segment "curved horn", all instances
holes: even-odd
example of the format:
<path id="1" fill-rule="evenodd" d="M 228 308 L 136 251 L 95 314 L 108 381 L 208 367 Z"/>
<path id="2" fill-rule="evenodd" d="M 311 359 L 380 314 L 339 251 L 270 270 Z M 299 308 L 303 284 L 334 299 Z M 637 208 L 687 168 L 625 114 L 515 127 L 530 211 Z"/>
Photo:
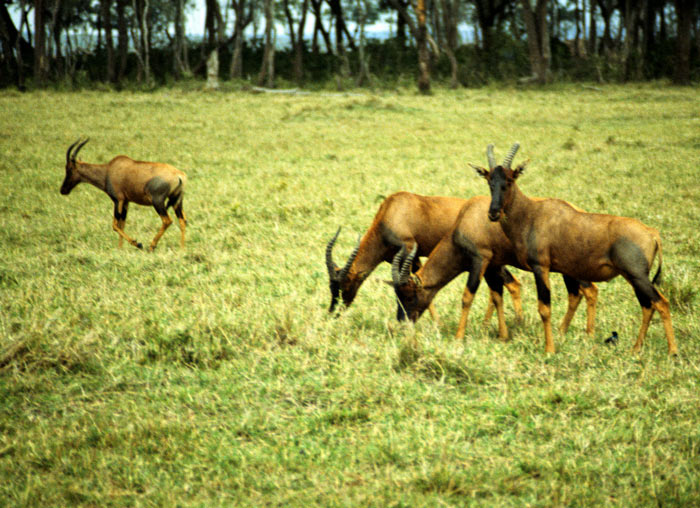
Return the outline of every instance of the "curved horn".
<path id="1" fill-rule="evenodd" d="M 395 288 L 401 285 L 400 274 L 400 269 L 402 262 L 403 258 L 406 254 L 405 246 L 404 245 L 395 255 L 392 261 L 392 271 L 391 269 L 392 277 L 392 281 Z"/>
<path id="2" fill-rule="evenodd" d="M 487 147 L 487 155 L 489 167 L 490 170 L 493 170 L 497 165 L 496 159 L 494 153 L 494 145 L 490 143 Z"/>
<path id="3" fill-rule="evenodd" d="M 350 255 L 345 265 L 340 272 L 338 276 L 338 280 L 344 280 L 348 273 L 359 251 L 361 239 L 361 236 L 358 236 L 358 240 L 356 246 Z"/>
<path id="4" fill-rule="evenodd" d="M 79 144 L 72 155 L 71 160 L 73 162 L 75 162 L 76 158 L 78 153 L 81 149 L 89 140 L 89 138 L 86 138 L 86 140 Z"/>
<path id="5" fill-rule="evenodd" d="M 413 262 L 414 259 L 417 253 L 418 247 L 417 243 L 415 243 L 411 251 L 403 262 L 400 273 L 400 278 L 401 284 L 405 284 L 408 280 Z"/>
<path id="6" fill-rule="evenodd" d="M 78 138 L 68 149 L 66 153 L 66 162 L 68 165 L 71 161 L 71 152 L 74 147 L 80 142 L 80 138 Z"/>
<path id="7" fill-rule="evenodd" d="M 326 247 L 326 263 L 328 271 L 329 276 L 331 280 L 336 280 L 337 274 L 336 275 L 337 266 L 334 262 L 332 258 L 332 251 L 335 243 L 340 233 L 341 227 L 339 227 L 337 231 L 333 237 L 328 243 Z"/>
<path id="8" fill-rule="evenodd" d="M 507 169 L 510 169 L 510 166 L 515 155 L 518 150 L 520 146 L 518 142 L 514 143 L 510 150 L 504 159 L 502 166 Z"/>

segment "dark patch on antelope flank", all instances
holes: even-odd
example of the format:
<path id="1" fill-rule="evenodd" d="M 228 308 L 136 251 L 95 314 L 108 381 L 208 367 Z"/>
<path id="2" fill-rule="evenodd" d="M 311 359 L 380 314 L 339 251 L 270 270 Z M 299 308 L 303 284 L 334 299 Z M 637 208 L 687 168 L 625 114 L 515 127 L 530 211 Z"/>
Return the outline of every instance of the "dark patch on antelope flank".
<path id="1" fill-rule="evenodd" d="M 462 262 L 465 269 L 469 271 L 469 276 L 467 282 L 467 287 L 472 294 L 476 293 L 480 282 L 480 275 L 483 259 L 473 241 L 456 228 L 453 234 L 453 241 L 462 251 Z"/>
<path id="2" fill-rule="evenodd" d="M 111 179 L 107 176 L 105 184 L 105 191 L 113 201 L 117 202 L 117 198 L 116 193 L 112 184 Z"/>
<path id="3" fill-rule="evenodd" d="M 527 262 L 530 267 L 534 267 L 534 266 L 539 264 L 539 258 L 537 246 L 537 242 L 536 233 L 534 228 L 530 229 L 530 230 L 526 239 L 526 244 Z"/>
<path id="4" fill-rule="evenodd" d="M 390 252 L 389 261 L 390 261 L 396 253 L 404 244 L 400 237 L 384 223 L 380 221 L 379 226 L 379 230 L 382 240 L 389 246 L 394 247 L 398 250 Z"/>
<path id="5" fill-rule="evenodd" d="M 480 257 L 478 249 L 474 242 L 467 236 L 462 233 L 459 229 L 455 228 L 454 230 L 452 239 L 454 244 L 458 246 L 462 250 L 465 257 L 468 258 Z"/>
<path id="6" fill-rule="evenodd" d="M 156 176 L 148 181 L 145 186 L 146 190 L 151 197 L 153 205 L 157 212 L 162 216 L 167 214 L 165 203 L 166 198 L 170 192 L 170 184 L 161 177 Z"/>
<path id="7" fill-rule="evenodd" d="M 650 267 L 646 258 L 640 247 L 632 241 L 624 237 L 615 241 L 610 249 L 610 258 L 617 270 L 623 274 L 633 287 L 638 300 L 641 306 L 645 308 L 650 308 L 652 302 L 657 302 L 660 298 L 658 291 L 654 288 L 649 278 Z"/>
<path id="8" fill-rule="evenodd" d="M 658 301 L 660 298 L 658 291 L 654 288 L 649 278 L 650 267 L 644 254 L 640 247 L 632 241 L 623 237 L 614 242 L 610 250 L 610 258 L 614 265 L 627 279 L 633 287 L 638 300 L 641 306 L 645 308 L 650 308 L 652 303 Z"/>

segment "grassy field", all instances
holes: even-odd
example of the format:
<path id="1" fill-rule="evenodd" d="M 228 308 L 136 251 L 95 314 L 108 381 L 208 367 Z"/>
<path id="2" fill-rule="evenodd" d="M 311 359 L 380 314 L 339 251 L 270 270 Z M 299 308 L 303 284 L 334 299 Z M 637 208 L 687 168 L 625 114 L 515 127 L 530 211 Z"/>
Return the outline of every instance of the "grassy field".
<path id="1" fill-rule="evenodd" d="M 700 315 L 698 311 L 700 184 L 700 90 L 657 84 L 589 89 L 571 85 L 540 90 L 501 88 L 437 92 L 428 98 L 403 90 L 358 96 L 321 95 L 291 96 L 164 90 L 153 93 L 0 93 L 0 506 L 445 506 L 700 506 Z M 468 197 L 489 191 L 467 163 L 485 164 L 485 145 L 495 142 L 499 159 L 514 140 L 523 144 L 516 160 L 532 159 L 519 183 L 525 194 L 564 198 L 588 210 L 635 217 L 660 230 L 664 241 L 662 290 L 670 299 L 680 356 L 670 359 L 659 316 L 654 317 L 641 355 L 630 354 L 642 316 L 632 290 L 621 277 L 601 286 L 595 339 L 586 338 L 583 305 L 565 337 L 554 335 L 558 353 L 546 357 L 532 274 L 515 271 L 523 283 L 524 322 L 516 323 L 509 297 L 505 298 L 512 341 L 500 343 L 494 323 L 481 325 L 488 292 L 481 284 L 463 343 L 454 340 L 465 274 L 451 283 L 434 300 L 442 321 L 438 327 L 426 314 L 414 327 L 397 325 L 388 264 L 381 265 L 361 289 L 354 304 L 336 320 L 328 318 L 329 295 L 323 249 L 339 225 L 343 225 L 335 260 L 343 262 L 384 197 L 398 190 Z M 66 196 L 59 195 L 67 146 L 80 136 L 91 136 L 79 158 L 102 163 L 119 154 L 171 163 L 189 175 L 184 207 L 189 221 L 186 251 L 180 251 L 177 225 L 168 231 L 153 254 L 118 244 L 111 226 L 112 203 L 106 195 L 85 183 Z M 154 210 L 131 205 L 126 232 L 147 245 L 161 224 Z M 559 276 L 553 278 L 553 319 L 557 324 L 566 309 L 566 292 Z M 603 343 L 613 329 L 621 336 L 617 348 Z"/>

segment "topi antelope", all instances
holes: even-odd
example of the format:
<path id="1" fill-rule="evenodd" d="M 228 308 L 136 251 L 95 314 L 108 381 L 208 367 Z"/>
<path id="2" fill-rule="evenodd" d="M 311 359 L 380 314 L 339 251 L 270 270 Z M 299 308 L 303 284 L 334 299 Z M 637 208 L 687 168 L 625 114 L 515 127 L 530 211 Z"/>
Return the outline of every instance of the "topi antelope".
<path id="1" fill-rule="evenodd" d="M 662 263 L 662 252 L 659 232 L 635 219 L 603 214 L 587 213 L 576 209 L 566 202 L 558 199 L 533 200 L 521 192 L 515 180 L 524 172 L 526 162 L 511 170 L 511 164 L 519 145 L 515 143 L 501 165 L 496 165 L 491 144 L 487 150 L 489 169 L 473 166 L 488 182 L 491 193 L 491 202 L 487 215 L 492 222 L 499 222 L 505 234 L 512 243 L 519 263 L 534 273 L 538 298 L 538 308 L 544 327 L 546 352 L 555 352 L 551 329 L 550 271 L 559 272 L 580 280 L 605 281 L 621 275 L 631 284 L 642 309 L 642 322 L 633 351 L 640 351 L 653 313 L 658 310 L 663 322 L 669 353 L 674 356 L 677 352 L 668 301 L 654 286 L 660 278 Z M 652 263 L 658 252 L 659 260 L 658 269 L 652 281 L 648 279 Z"/>
<path id="2" fill-rule="evenodd" d="M 107 193 L 114 203 L 113 229 L 119 234 L 119 248 L 125 240 L 141 250 L 142 244 L 129 237 L 124 230 L 129 202 L 153 206 L 161 218 L 162 226 L 150 244 L 150 251 L 155 250 L 158 241 L 173 222 L 166 210 L 172 206 L 179 222 L 181 233 L 180 244 L 184 249 L 186 221 L 182 205 L 186 175 L 169 164 L 153 162 L 135 161 L 125 155 L 119 155 L 106 164 L 91 164 L 76 160 L 77 154 L 89 139 L 80 142 L 80 138 L 68 148 L 66 155 L 66 175 L 60 190 L 61 194 L 66 195 L 79 183 L 86 182 L 91 184 Z"/>
<path id="3" fill-rule="evenodd" d="M 369 229 L 358 242 L 344 266 L 340 269 L 333 261 L 332 252 L 341 228 L 328 243 L 326 249 L 326 260 L 332 297 L 329 312 L 334 312 L 341 297 L 346 307 L 350 305 L 354 299 L 360 286 L 376 267 L 384 261 L 391 263 L 395 254 L 403 247 L 407 249 L 416 248 L 416 255 L 413 256 L 411 269 L 416 269 L 421 265 L 417 256 L 427 256 L 446 233 L 450 231 L 460 210 L 466 201 L 458 198 L 433 196 L 424 196 L 406 192 L 398 192 L 387 197 L 380 206 Z M 508 273 L 505 285 L 511 294 L 516 312 L 520 316 L 522 312 L 520 293 L 520 283 Z M 400 304 L 397 310 L 397 319 L 402 320 L 406 318 Z M 493 310 L 490 306 L 485 319 L 489 319 Z M 431 305 L 429 309 L 434 319 L 437 315 Z"/>
<path id="4" fill-rule="evenodd" d="M 430 303 L 439 290 L 464 271 L 470 272 L 462 300 L 463 310 L 457 333 L 457 338 L 464 337 L 469 311 L 474 297 L 483 276 L 491 290 L 491 297 L 502 300 L 503 281 L 508 279 L 508 272 L 502 269 L 507 264 L 522 268 L 518 262 L 512 245 L 498 224 L 487 220 L 486 215 L 491 199 L 483 195 L 469 199 L 463 206 L 451 231 L 446 234 L 434 249 L 423 266 L 413 275 L 409 275 L 409 268 L 416 253 L 414 249 L 410 254 L 404 248 L 396 255 L 392 264 L 392 278 L 398 299 L 412 321 L 416 321 Z M 569 295 L 569 307 L 560 327 L 562 334 L 566 332 L 583 295 L 587 298 L 587 332 L 592 335 L 597 297 L 597 288 L 593 284 L 578 281 L 565 275 L 564 279 Z M 502 301 L 493 303 L 498 311 L 499 338 L 506 339 L 508 335 L 502 310 Z"/>

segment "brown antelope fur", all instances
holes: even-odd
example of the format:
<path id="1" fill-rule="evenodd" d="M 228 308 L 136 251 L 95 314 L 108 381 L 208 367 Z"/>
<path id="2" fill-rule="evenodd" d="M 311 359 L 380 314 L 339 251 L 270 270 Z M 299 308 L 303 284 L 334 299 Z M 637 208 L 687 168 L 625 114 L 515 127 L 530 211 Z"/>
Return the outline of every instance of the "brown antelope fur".
<path id="1" fill-rule="evenodd" d="M 141 205 L 153 206 L 162 220 L 162 225 L 150 244 L 150 251 L 154 250 L 163 234 L 173 222 L 166 210 L 172 206 L 178 219 L 181 232 L 180 245 L 184 249 L 185 241 L 186 218 L 182 206 L 186 175 L 169 164 L 153 162 L 135 161 L 125 155 L 119 155 L 106 164 L 90 164 L 75 159 L 78 153 L 88 140 L 82 141 L 78 140 L 70 146 L 66 154 L 66 175 L 60 190 L 61 194 L 66 195 L 79 183 L 86 182 L 91 184 L 107 193 L 114 203 L 113 230 L 119 234 L 119 248 L 124 240 L 140 249 L 142 244 L 128 236 L 124 230 L 129 202 Z"/>
<path id="2" fill-rule="evenodd" d="M 328 243 L 326 249 L 326 260 L 332 297 L 329 312 L 333 312 L 340 298 L 347 307 L 354 299 L 361 284 L 382 261 L 392 262 L 394 255 L 403 247 L 410 250 L 415 246 L 417 250 L 411 268 L 415 270 L 421 265 L 417 256 L 427 256 L 440 241 L 445 234 L 450 231 L 462 207 L 466 201 L 459 198 L 419 195 L 407 192 L 398 192 L 387 197 L 380 206 L 369 229 L 359 241 L 342 269 L 335 264 L 332 257 L 332 250 L 340 232 L 340 228 Z M 508 273 L 508 280 L 505 284 L 511 294 L 514 306 L 518 315 L 523 315 L 520 296 L 520 283 Z M 397 310 L 397 319 L 402 320 L 406 318 L 400 304 Z M 432 305 L 428 307 L 433 318 L 438 319 Z M 493 311 L 490 306 L 485 318 L 489 319 Z"/>
<path id="3" fill-rule="evenodd" d="M 519 264 L 534 272 L 538 298 L 538 308 L 544 327 L 546 352 L 555 352 L 551 329 L 551 316 L 549 272 L 555 271 L 580 280 L 607 281 L 621 274 L 631 285 L 642 308 L 642 322 L 633 351 L 637 352 L 642 347 L 653 312 L 658 311 L 663 322 L 669 354 L 673 355 L 677 353 L 668 300 L 654 287 L 660 277 L 662 265 L 662 250 L 659 232 L 635 219 L 604 214 L 588 213 L 576 209 L 566 202 L 558 199 L 533 200 L 521 192 L 516 181 L 524 170 L 526 163 L 512 170 L 510 166 L 519 145 L 515 143 L 500 166 L 494 165 L 492 144 L 487 148 L 490 170 L 473 166 L 489 183 L 492 199 L 487 215 L 491 221 L 499 222 L 505 234 L 512 242 Z M 648 280 L 651 266 L 657 253 L 660 262 L 653 280 Z"/>
<path id="4" fill-rule="evenodd" d="M 499 225 L 488 220 L 486 216 L 492 199 L 485 196 L 477 196 L 465 202 L 451 231 L 446 234 L 430 254 L 424 265 L 411 277 L 406 270 L 401 278 L 403 266 L 413 261 L 404 248 L 396 255 L 392 267 L 392 277 L 396 294 L 411 321 L 417 320 L 440 289 L 464 271 L 469 271 L 469 276 L 462 300 L 462 314 L 457 333 L 458 339 L 464 336 L 469 312 L 474 296 L 483 276 L 491 289 L 491 298 L 502 298 L 502 280 L 507 280 L 507 275 L 500 275 L 505 264 L 521 268 L 512 245 Z M 569 291 L 569 308 L 560 328 L 565 333 L 581 299 L 581 292 L 585 294 L 588 304 L 587 332 L 591 334 L 593 329 L 597 292 L 595 285 L 571 280 L 565 275 L 566 286 Z M 493 302 L 499 312 L 498 318 L 499 337 L 505 340 L 509 336 L 502 311 L 502 302 Z"/>

